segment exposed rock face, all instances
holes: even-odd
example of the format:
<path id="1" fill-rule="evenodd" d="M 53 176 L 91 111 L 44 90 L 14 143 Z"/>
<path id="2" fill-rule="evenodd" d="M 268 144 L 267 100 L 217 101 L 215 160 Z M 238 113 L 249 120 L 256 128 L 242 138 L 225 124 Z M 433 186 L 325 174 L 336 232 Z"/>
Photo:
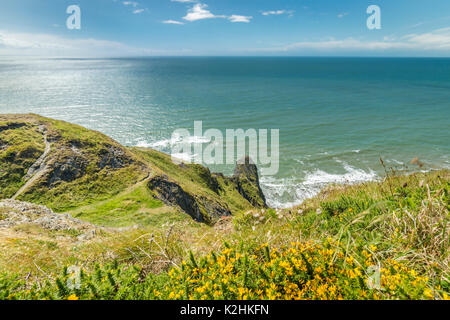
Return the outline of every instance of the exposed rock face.
<path id="1" fill-rule="evenodd" d="M 159 175 L 152 178 L 148 184 L 149 189 L 153 191 L 158 199 L 169 205 L 177 207 L 188 214 L 195 220 L 199 222 L 214 223 L 223 218 L 232 214 L 226 203 L 215 200 L 211 197 L 188 192 L 178 183 L 170 180 L 166 175 Z M 247 157 L 243 162 L 238 164 L 233 177 L 227 178 L 220 174 L 211 174 L 210 170 L 204 167 L 197 165 L 191 165 L 190 167 L 195 169 L 201 179 L 208 189 L 220 195 L 222 189 L 217 179 L 219 177 L 224 180 L 227 185 L 237 189 L 240 195 L 248 201 L 253 207 L 262 208 L 266 207 L 266 202 L 265 197 L 260 187 L 257 166 Z"/>
<path id="2" fill-rule="evenodd" d="M 124 147 L 110 138 L 98 132 L 64 122 L 45 118 L 37 115 L 0 115 L 0 151 L 8 147 L 14 147 L 14 152 L 3 152 L 0 161 L 0 198 L 11 198 L 43 203 L 57 211 L 63 212 L 87 203 L 93 203 L 108 196 L 116 194 L 137 183 L 146 180 L 153 195 L 168 205 L 175 207 L 187 213 L 196 221 L 211 224 L 236 212 L 265 206 L 265 199 L 260 187 L 257 167 L 248 159 L 237 166 L 233 177 L 226 177 L 220 174 L 213 174 L 208 168 L 193 164 L 174 164 L 168 155 L 149 149 Z M 50 228 L 54 220 L 61 217 L 45 213 L 43 220 L 37 220 L 42 226 Z M 15 210 L 16 215 L 10 214 L 2 223 L 11 223 L 13 217 L 27 220 Z M 28 139 L 14 139 L 17 134 Z M 19 143 L 15 140 L 24 140 Z"/>
<path id="3" fill-rule="evenodd" d="M 80 154 L 69 152 L 65 157 L 56 161 L 52 165 L 52 169 L 47 181 L 48 186 L 54 185 L 56 183 L 61 181 L 70 182 L 82 177 L 85 173 L 88 163 L 84 157 Z"/>
<path id="4" fill-rule="evenodd" d="M 82 232 L 95 230 L 94 226 L 88 223 L 73 218 L 67 214 L 57 214 L 47 207 L 30 203 L 13 200 L 4 200 L 0 202 L 0 228 L 9 228 L 23 224 L 34 224 L 51 231 L 71 230 L 82 231 Z"/>
<path id="5" fill-rule="evenodd" d="M 5 130 L 15 129 L 20 128 L 26 126 L 26 124 L 24 123 L 20 123 L 12 122 L 5 125 L 1 126 L 0 127 L 0 132 L 4 131 Z"/>
<path id="6" fill-rule="evenodd" d="M 124 150 L 112 145 L 106 147 L 100 151 L 100 161 L 98 166 L 101 170 L 107 167 L 114 169 L 120 169 L 134 162 L 125 154 Z"/>
<path id="7" fill-rule="evenodd" d="M 210 189 L 216 193 L 217 194 L 219 194 L 220 188 L 220 186 L 215 176 L 210 172 L 209 168 L 199 165 L 192 165 L 195 166 L 199 175 L 203 180 L 204 182 L 208 187 Z"/>
<path id="8" fill-rule="evenodd" d="M 195 220 L 199 222 L 212 222 L 223 216 L 228 216 L 232 214 L 229 208 L 222 204 L 218 203 L 211 199 L 204 197 L 193 195 L 185 191 L 181 186 L 174 182 L 169 181 L 167 177 L 163 176 L 156 176 L 149 181 L 148 186 L 150 189 L 156 193 L 156 197 L 168 205 L 176 206 L 191 216 Z"/>
<path id="9" fill-rule="evenodd" d="M 47 179 L 47 186 L 51 187 L 60 182 L 72 182 L 82 177 L 86 174 L 87 168 L 92 161 L 92 155 L 86 154 L 82 147 L 75 144 L 73 144 L 69 147 L 63 147 L 63 152 L 61 152 L 59 158 L 55 159 L 54 160 L 50 167 L 51 171 Z M 132 164 L 134 161 L 124 150 L 116 146 L 110 145 L 104 145 L 98 153 L 97 168 L 98 171 L 105 169 L 105 168 L 115 170 L 121 169 Z"/>
<path id="10" fill-rule="evenodd" d="M 257 167 L 248 156 L 237 164 L 234 173 L 233 178 L 237 185 L 238 190 L 241 195 L 246 199 L 255 207 L 259 208 L 263 208 L 267 207 L 266 200 L 260 186 L 258 171 Z"/>
<path id="11" fill-rule="evenodd" d="M 177 184 L 173 182 L 168 181 L 166 177 L 158 176 L 153 178 L 149 181 L 148 186 L 151 190 L 156 191 L 158 199 L 162 200 L 166 204 L 180 207 L 184 211 L 189 214 L 192 218 L 199 222 L 203 222 L 204 219 L 197 204 L 195 200 L 191 195 L 186 192 Z"/>

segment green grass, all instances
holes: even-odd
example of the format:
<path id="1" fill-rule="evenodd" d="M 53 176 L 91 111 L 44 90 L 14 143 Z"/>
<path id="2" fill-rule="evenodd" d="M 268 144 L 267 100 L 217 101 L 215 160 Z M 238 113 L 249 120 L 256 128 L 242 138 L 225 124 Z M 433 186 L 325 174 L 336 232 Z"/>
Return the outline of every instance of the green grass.
<path id="1" fill-rule="evenodd" d="M 213 298 L 240 299 L 293 298 L 306 285 L 309 289 L 302 297 L 310 299 L 334 298 L 403 299 L 446 299 L 450 288 L 449 170 L 403 175 L 391 172 L 381 181 L 350 186 L 332 185 L 298 207 L 287 210 L 255 209 L 238 192 L 234 181 L 210 173 L 208 169 L 195 165 L 176 165 L 169 156 L 153 150 L 123 147 L 104 135 L 70 124 L 33 115 L 0 116 L 0 143 L 3 147 L 0 152 L 0 198 L 12 195 L 21 186 L 28 167 L 43 153 L 44 146 L 42 135 L 37 130 L 38 125 L 46 124 L 53 152 L 49 165 L 57 166 L 73 156 L 73 147 L 87 164 L 82 175 L 74 180 L 49 185 L 46 176 L 35 184 L 19 199 L 47 205 L 58 212 L 69 212 L 75 217 L 106 227 L 91 242 L 79 243 L 76 234 L 64 232 L 51 232 L 30 224 L 0 231 L 0 298 L 23 299 L 56 298 L 108 299 Z M 166 176 L 194 197 L 228 206 L 233 213 L 232 217 L 223 218 L 214 226 L 196 223 L 187 215 L 158 201 L 147 187 L 148 180 L 157 175 Z M 112 147 L 121 150 L 128 163 L 121 169 L 101 168 L 102 155 Z M 65 285 L 68 275 L 65 266 L 81 265 L 85 269 L 81 290 L 72 290 Z M 382 266 L 384 278 L 382 290 L 366 286 L 371 265 Z M 24 126 L 4 129 L 8 123 L 26 123 Z"/>
<path id="2" fill-rule="evenodd" d="M 23 274 L 16 277 L 11 274 L 0 276 L 0 285 L 6 298 L 36 299 L 43 298 L 65 299 L 69 298 L 92 299 L 175 299 L 179 298 L 210 299 L 282 299 L 300 297 L 311 299 L 447 299 L 450 291 L 449 264 L 449 172 L 445 170 L 423 174 L 419 173 L 405 176 L 391 176 L 383 181 L 351 186 L 331 186 L 316 197 L 307 201 L 299 207 L 288 210 L 251 210 L 220 222 L 214 227 L 195 223 L 189 219 L 156 226 L 149 226 L 124 233 L 107 235 L 102 239 L 79 248 L 77 252 L 60 259 L 59 265 L 68 260 L 85 267 L 81 290 L 71 290 L 66 287 L 67 273 L 57 277 L 55 268 L 47 269 L 53 280 L 47 283 L 41 276 L 33 276 L 25 283 Z M 381 288 L 367 286 L 372 266 L 381 266 Z M 62 249 L 46 243 L 46 251 L 62 253 Z M 141 196 L 133 192 L 122 199 Z M 311 290 L 301 291 L 302 286 L 307 286 Z M 107 265 L 95 267 L 96 262 Z"/>
<path id="3" fill-rule="evenodd" d="M 143 182 L 138 185 L 138 186 L 112 197 L 105 201 L 100 202 L 84 207 L 79 208 L 71 212 L 69 212 L 73 217 L 87 221 L 97 225 L 112 227 L 126 227 L 136 225 L 148 226 L 151 225 L 158 226 L 170 222 L 180 221 L 184 216 L 174 209 L 166 206 L 160 201 L 155 199 L 150 191 Z"/>
<path id="4" fill-rule="evenodd" d="M 52 209 L 57 212 L 65 212 L 83 206 L 108 199 L 141 180 L 145 177 L 139 169 L 135 165 L 117 170 L 112 173 L 105 169 L 104 170 L 86 175 L 72 182 L 61 182 L 55 187 L 49 188 L 44 184 L 39 184 L 18 199 L 19 200 L 42 204 Z"/>
<path id="5" fill-rule="evenodd" d="M 170 156 L 150 149 L 124 147 L 105 135 L 73 124 L 29 114 L 30 115 L 0 115 L 0 127 L 5 127 L 9 123 L 19 123 L 25 126 L 0 131 L 0 143 L 9 147 L 0 152 L 0 199 L 11 197 L 25 182 L 23 178 L 29 168 L 44 151 L 43 134 L 37 131 L 38 126 L 46 128 L 47 138 L 51 143 L 51 150 L 46 162 L 47 168 L 46 173 L 29 186 L 17 199 L 47 206 L 57 212 L 66 212 L 89 206 L 97 208 L 100 212 L 96 214 L 89 211 L 80 215 L 90 221 L 94 221 L 111 226 L 127 226 L 135 224 L 153 224 L 165 221 L 163 212 L 149 215 L 146 211 L 157 208 L 157 204 L 143 198 L 148 197 L 152 198 L 153 194 L 132 195 L 128 202 L 137 199 L 137 204 L 129 205 L 111 199 L 150 176 L 162 175 L 181 186 L 186 192 L 195 197 L 200 210 L 207 222 L 212 220 L 206 207 L 210 205 L 229 209 L 234 214 L 251 209 L 252 205 L 238 193 L 235 183 L 228 179 L 213 176 L 208 169 L 199 165 L 188 165 L 180 166 L 172 162 Z M 120 167 L 102 166 L 106 156 L 111 155 L 111 149 L 120 154 L 120 158 L 124 164 Z M 99 217 L 104 213 L 108 214 L 103 218 Z"/>
<path id="6" fill-rule="evenodd" d="M 154 150 L 138 148 L 133 148 L 133 150 L 153 167 L 155 172 L 166 176 L 175 181 L 187 192 L 194 195 L 208 198 L 220 203 L 224 204 L 230 208 L 231 212 L 237 214 L 253 208 L 251 204 L 239 194 L 234 183 L 228 179 L 218 176 L 213 175 L 208 169 L 202 166 L 194 164 L 185 164 L 181 166 L 173 162 L 170 156 Z"/>
<path id="7" fill-rule="evenodd" d="M 5 146 L 0 149 L 0 199 L 12 197 L 25 182 L 23 178 L 32 164 L 41 156 L 45 148 L 43 133 L 38 131 L 38 127 L 45 127 L 48 139 L 51 143 L 51 150 L 47 164 L 50 172 L 40 178 L 17 199 L 45 205 L 59 212 L 65 211 L 107 199 L 117 194 L 148 176 L 148 168 L 136 155 L 110 138 L 98 132 L 65 122 L 46 118 L 37 115 L 29 114 L 27 115 L 0 115 L 0 128 L 8 128 L 0 130 L 0 145 Z M 124 163 L 122 167 L 116 168 L 100 165 L 110 150 L 115 150 L 121 153 L 121 158 Z M 70 170 L 74 178 L 54 182 L 50 181 L 53 173 L 57 170 L 67 169 L 67 163 L 72 163 L 74 168 Z"/>
<path id="8" fill-rule="evenodd" d="M 21 122 L 7 121 L 0 121 L 0 127 L 15 124 L 25 124 L 23 127 L 7 129 L 0 131 L 0 147 L 3 145 L 4 147 L 0 149 L 0 198 L 7 198 L 11 197 L 21 188 L 24 183 L 22 179 L 26 174 L 30 166 L 40 157 L 44 150 L 44 140 L 42 134 L 38 132 L 37 127 L 33 124 L 27 124 Z"/>

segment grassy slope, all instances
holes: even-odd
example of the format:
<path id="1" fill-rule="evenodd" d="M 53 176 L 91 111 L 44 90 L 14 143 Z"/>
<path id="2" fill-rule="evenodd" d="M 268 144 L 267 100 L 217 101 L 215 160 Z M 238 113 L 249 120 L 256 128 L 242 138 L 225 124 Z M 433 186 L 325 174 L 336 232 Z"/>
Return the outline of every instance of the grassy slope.
<path id="1" fill-rule="evenodd" d="M 19 279 L 28 279 L 26 284 L 12 280 L 11 276 L 0 276 L 0 299 L 9 297 L 36 298 L 42 297 L 65 298 L 72 294 L 85 298 L 178 298 L 170 293 L 189 285 L 192 294 L 180 298 L 293 298 L 286 291 L 286 285 L 293 286 L 306 280 L 312 286 L 304 298 L 397 298 L 443 298 L 449 290 L 449 203 L 448 199 L 449 171 L 388 177 L 383 183 L 373 182 L 355 186 L 333 186 L 297 208 L 283 211 L 253 209 L 238 193 L 231 181 L 218 176 L 219 194 L 211 189 L 211 176 L 207 170 L 197 165 L 180 166 L 173 164 L 167 155 L 147 149 L 125 149 L 106 136 L 74 125 L 33 115 L 0 116 L 0 169 L 2 197 L 8 197 L 20 188 L 28 168 L 44 150 L 43 136 L 38 130 L 39 125 L 46 125 L 54 154 L 52 166 L 73 156 L 71 150 L 74 145 L 88 165 L 84 176 L 68 182 L 60 181 L 50 188 L 44 179 L 19 198 L 45 204 L 59 211 L 68 211 L 76 217 L 107 226 L 129 226 L 140 224 L 140 228 L 121 231 L 106 230 L 90 243 L 77 243 L 76 234 L 62 234 L 24 225 L 13 230 L 0 232 L 0 270 L 19 274 Z M 196 223 L 188 217 L 154 199 L 146 184 L 148 174 L 153 175 L 166 175 L 188 192 L 227 204 L 235 216 L 224 219 L 213 227 Z M 108 284 L 93 283 L 81 291 L 73 292 L 52 284 L 57 272 L 65 265 L 83 265 L 89 275 L 96 263 L 109 263 L 115 260 L 121 264 L 111 270 L 117 286 L 127 292 L 111 290 Z M 131 163 L 120 169 L 98 168 L 101 157 L 111 146 L 122 150 Z M 372 290 L 365 286 L 368 264 L 380 265 L 390 272 L 384 271 L 384 290 Z M 285 278 L 290 262 L 302 260 L 305 252 L 313 259 L 294 270 L 297 283 Z M 48 290 L 26 293 L 23 289 L 49 278 Z M 233 283 L 227 286 L 235 291 L 215 293 L 209 286 L 231 279 Z M 173 271 L 178 275 L 171 279 L 167 272 L 175 265 L 180 266 L 183 260 L 189 260 L 183 271 Z M 198 259 L 216 251 L 216 260 L 209 261 L 206 268 Z M 323 296 L 325 286 L 339 289 L 336 296 Z M 328 270 L 327 252 L 331 252 L 336 271 Z M 202 264 L 207 279 L 198 278 L 198 263 Z M 26 126 L 4 130 L 12 123 L 25 123 Z M 231 266 L 232 277 L 225 279 L 222 272 Z M 256 292 L 256 287 L 265 289 L 274 285 L 273 292 Z M 185 283 L 185 277 L 197 279 L 195 283 Z M 223 258 L 230 263 L 222 266 L 219 262 Z M 135 285 L 139 285 L 134 293 L 128 292 Z M 142 271 L 134 272 L 130 265 Z M 189 258 L 189 252 L 193 252 L 193 259 Z M 355 272 L 361 272 L 361 276 L 354 276 Z M 94 295 L 92 285 L 98 289 Z"/>
<path id="2" fill-rule="evenodd" d="M 230 299 L 255 298 L 296 298 L 287 286 L 304 285 L 308 288 L 300 297 L 314 299 L 333 298 L 426 299 L 447 297 L 450 290 L 449 269 L 449 171 L 438 171 L 429 173 L 390 177 L 381 183 L 374 182 L 353 186 L 332 186 L 298 208 L 277 212 L 273 210 L 254 210 L 225 220 L 213 227 L 197 224 L 187 220 L 174 222 L 157 228 L 148 227 L 115 235 L 80 247 L 72 260 L 84 265 L 87 273 L 83 288 L 77 291 L 65 290 L 49 283 L 47 291 L 31 290 L 38 297 L 66 298 L 73 294 L 82 298 L 138 298 L 142 299 L 171 298 L 223 298 Z M 90 271 L 96 263 L 106 263 L 113 260 L 119 261 L 119 265 L 101 267 L 93 275 L 109 272 L 118 290 L 111 290 L 111 285 L 91 278 Z M 0 287 L 17 289 L 7 292 L 10 297 L 33 298 L 22 291 L 24 283 L 12 281 L 9 276 L 0 281 Z M 368 268 L 373 265 L 382 265 L 381 289 L 367 287 Z M 21 271 L 33 270 L 34 276 L 29 277 L 28 285 L 44 277 L 31 266 Z M 177 269 L 168 274 L 173 265 L 182 265 L 182 259 L 187 261 L 182 271 Z M 291 263 L 298 264 L 298 270 L 289 271 Z M 190 291 L 179 296 L 171 292 L 179 293 L 187 287 Z M 223 290 L 213 289 L 216 284 L 222 288 L 224 282 L 228 283 Z M 68 256 L 62 256 L 58 265 L 64 264 Z M 45 271 L 50 274 L 58 269 L 49 267 Z M 216 253 L 205 260 L 198 257 L 207 257 L 210 252 Z M 187 276 L 196 282 L 186 282 Z M 189 258 L 189 252 L 193 252 L 193 258 Z M 294 279 L 287 275 L 292 271 Z M 130 263 L 138 269 L 129 268 Z M 302 262 L 305 256 L 309 263 Z M 332 270 L 329 261 L 334 261 Z"/>
<path id="3" fill-rule="evenodd" d="M 63 181 L 50 188 L 44 180 L 18 199 L 43 204 L 57 211 L 61 212 L 98 201 L 107 199 L 121 191 L 125 188 L 134 184 L 146 177 L 148 173 L 145 168 L 134 155 L 110 138 L 98 132 L 65 122 L 38 117 L 48 127 L 50 139 L 53 139 L 51 157 L 56 157 L 56 161 L 62 162 L 73 155 L 72 149 L 74 145 L 81 153 L 80 157 L 86 165 L 85 174 L 81 177 L 73 181 Z M 101 169 L 97 166 L 100 160 L 100 154 L 104 153 L 111 146 L 124 151 L 126 157 L 134 162 L 116 170 L 112 170 L 108 167 Z"/>
<path id="4" fill-rule="evenodd" d="M 25 182 L 21 180 L 26 174 L 28 169 L 40 156 L 44 150 L 44 140 L 35 123 L 27 123 L 20 121 L 7 121 L 0 116 L 0 198 L 8 198 L 14 195 Z M 22 127 L 14 128 L 14 125 L 24 126 Z"/>
<path id="5" fill-rule="evenodd" d="M 190 164 L 181 167 L 173 162 L 170 156 L 154 150 L 148 149 L 134 148 L 133 151 L 140 155 L 144 159 L 150 163 L 155 170 L 155 174 L 167 175 L 172 180 L 177 181 L 184 190 L 190 193 L 211 198 L 220 203 L 224 203 L 235 213 L 242 212 L 252 208 L 248 201 L 243 198 L 232 183 L 219 176 L 216 177 L 219 187 L 219 194 L 214 192 L 212 187 L 211 174 L 208 169 L 200 165 Z"/>
<path id="6" fill-rule="evenodd" d="M 169 156 L 153 150 L 123 147 L 110 138 L 98 132 L 65 122 L 31 115 L 0 115 L 0 127 L 5 127 L 7 123 L 22 124 L 27 126 L 0 131 L 0 146 L 6 146 L 0 150 L 0 166 L 1 186 L 0 199 L 12 196 L 24 183 L 23 178 L 29 168 L 44 151 L 43 134 L 37 130 L 40 125 L 46 127 L 48 139 L 51 143 L 49 166 L 55 171 L 69 171 L 74 177 L 68 181 L 63 180 L 52 183 L 52 173 L 47 174 L 17 199 L 45 205 L 58 212 L 67 212 L 91 222 L 110 227 L 154 224 L 159 225 L 168 221 L 185 219 L 177 216 L 178 210 L 166 206 L 160 201 L 154 199 L 152 194 L 142 181 L 152 176 L 163 175 L 176 182 L 188 193 L 203 197 L 229 207 L 234 214 L 253 208 L 237 191 L 235 187 L 228 180 L 218 177 L 220 192 L 216 193 L 211 188 L 211 175 L 208 169 L 197 165 L 186 165 L 181 167 L 173 163 Z M 111 148 L 122 152 L 121 158 L 127 163 L 119 168 L 103 167 L 99 166 Z M 67 162 L 72 166 L 67 170 Z"/>

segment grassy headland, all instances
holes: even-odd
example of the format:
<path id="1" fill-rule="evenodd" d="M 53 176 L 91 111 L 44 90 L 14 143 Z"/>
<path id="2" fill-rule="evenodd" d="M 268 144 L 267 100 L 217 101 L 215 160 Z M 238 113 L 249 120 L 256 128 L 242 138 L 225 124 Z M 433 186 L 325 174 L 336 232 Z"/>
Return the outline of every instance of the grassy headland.
<path id="1" fill-rule="evenodd" d="M 69 230 L 50 230 L 31 224 L 23 224 L 0 230 L 0 299 L 447 299 L 450 291 L 449 256 L 449 170 L 404 175 L 391 173 L 381 180 L 357 185 L 332 185 L 298 207 L 287 210 L 267 209 L 251 179 L 240 169 L 233 179 L 210 173 L 208 169 L 195 165 L 177 165 L 171 162 L 170 157 L 156 151 L 138 148 L 124 148 L 103 135 L 77 126 L 32 115 L 23 116 L 0 116 L 0 135 L 1 186 L 8 192 L 1 193 L 2 198 L 9 198 L 27 182 L 23 180 L 30 166 L 40 157 L 45 148 L 44 131 L 52 145 L 52 152 L 41 177 L 16 199 L 38 203 L 101 227 L 90 241 L 80 241 L 79 233 Z M 77 266 L 81 268 L 80 286 L 72 286 L 74 276 L 68 266 Z M 9 150 L 1 145 L 14 146 L 18 151 Z M 35 151 L 28 153 L 20 152 L 29 148 Z M 6 216 L 0 209 L 0 220 Z M 13 164 L 19 168 L 10 169 Z"/>

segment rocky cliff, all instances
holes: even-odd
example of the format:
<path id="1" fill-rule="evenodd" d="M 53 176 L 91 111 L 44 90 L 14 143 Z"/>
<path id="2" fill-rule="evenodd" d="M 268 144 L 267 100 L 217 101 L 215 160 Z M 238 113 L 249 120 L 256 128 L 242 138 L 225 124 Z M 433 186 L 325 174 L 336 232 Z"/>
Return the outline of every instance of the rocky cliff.
<path id="1" fill-rule="evenodd" d="M 266 207 L 265 199 L 260 187 L 257 168 L 248 158 L 237 166 L 233 178 L 210 172 L 207 168 L 197 165 L 173 163 L 169 156 L 150 149 L 125 147 L 103 134 L 65 122 L 29 114 L 27 115 L 0 115 L 0 199 L 15 199 L 45 205 L 57 212 L 64 212 L 106 201 L 144 182 L 149 194 L 163 204 L 176 210 L 186 213 L 198 222 L 213 223 L 222 217 L 253 208 Z M 111 203 L 106 214 L 115 212 L 117 204 Z"/>

